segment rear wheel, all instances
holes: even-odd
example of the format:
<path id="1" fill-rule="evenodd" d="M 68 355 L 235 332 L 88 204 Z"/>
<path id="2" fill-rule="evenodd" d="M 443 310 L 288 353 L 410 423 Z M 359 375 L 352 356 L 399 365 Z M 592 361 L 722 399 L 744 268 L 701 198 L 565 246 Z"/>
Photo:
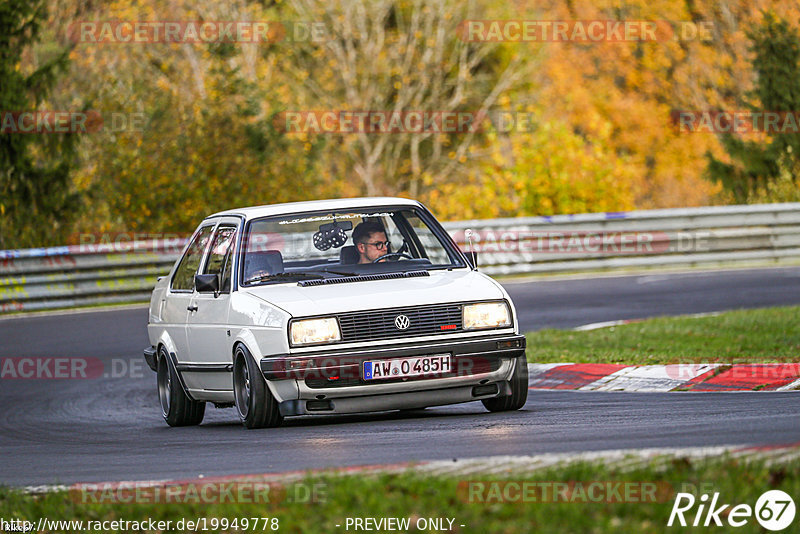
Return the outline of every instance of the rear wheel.
<path id="1" fill-rule="evenodd" d="M 158 392 L 163 417 L 170 426 L 187 426 L 200 424 L 203 420 L 205 409 L 205 402 L 191 400 L 184 391 L 165 347 L 161 346 L 159 352 L 157 376 Z"/>
<path id="2" fill-rule="evenodd" d="M 496 412 L 516 410 L 522 407 L 527 402 L 528 389 L 528 376 L 527 361 L 525 356 L 520 356 L 515 359 L 515 366 L 514 373 L 510 381 L 511 387 L 511 394 L 482 400 L 483 405 L 491 412 Z"/>
<path id="3" fill-rule="evenodd" d="M 271 393 L 261 372 L 248 350 L 241 345 L 237 347 L 234 360 L 233 379 L 235 403 L 239 415 L 245 427 L 250 429 L 279 426 L 284 418 L 279 414 L 278 403 Z"/>

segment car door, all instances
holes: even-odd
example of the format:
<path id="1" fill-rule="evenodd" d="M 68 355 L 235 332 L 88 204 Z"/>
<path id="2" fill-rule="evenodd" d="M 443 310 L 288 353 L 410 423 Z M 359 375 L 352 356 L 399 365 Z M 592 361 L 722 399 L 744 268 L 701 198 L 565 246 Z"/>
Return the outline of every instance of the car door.
<path id="1" fill-rule="evenodd" d="M 194 275 L 198 269 L 210 240 L 214 226 L 214 223 L 207 223 L 198 228 L 192 238 L 171 278 L 169 287 L 163 302 L 161 315 L 164 322 L 164 327 L 175 347 L 176 357 L 179 362 L 191 360 L 187 334 L 187 321 L 190 313 L 188 309 L 191 304 L 194 288 Z"/>
<path id="2" fill-rule="evenodd" d="M 231 362 L 231 339 L 229 333 L 228 318 L 235 248 L 240 224 L 239 218 L 221 218 L 212 237 L 210 245 L 199 274 L 216 274 L 219 279 L 219 292 L 193 292 L 188 319 L 187 337 L 193 365 L 192 372 L 183 374 L 188 387 L 211 390 L 231 389 L 231 376 L 228 367 Z"/>

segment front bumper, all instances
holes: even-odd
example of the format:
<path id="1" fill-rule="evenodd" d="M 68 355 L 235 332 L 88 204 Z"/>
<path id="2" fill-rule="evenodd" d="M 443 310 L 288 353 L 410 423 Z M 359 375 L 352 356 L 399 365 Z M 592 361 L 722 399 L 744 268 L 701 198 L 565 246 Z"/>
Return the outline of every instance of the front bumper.
<path id="1" fill-rule="evenodd" d="M 509 394 L 508 382 L 513 372 L 515 359 L 525 354 L 525 337 L 517 335 L 501 335 L 474 339 L 440 342 L 414 343 L 381 348 L 325 350 L 299 355 L 283 354 L 260 359 L 260 367 L 265 377 L 272 385 L 283 415 L 294 415 L 324 413 L 349 413 L 414 408 L 463 402 Z M 415 377 L 370 381 L 362 379 L 363 361 L 421 356 L 447 353 L 452 356 L 453 368 L 451 372 L 423 378 Z"/>
<path id="2" fill-rule="evenodd" d="M 280 415 L 287 416 L 319 414 L 343 414 L 406 409 L 414 409 L 473 401 L 511 394 L 510 384 L 506 381 L 499 381 L 476 386 L 463 386 L 393 393 L 376 394 L 365 396 L 339 398 L 327 400 L 288 400 L 279 404 Z"/>

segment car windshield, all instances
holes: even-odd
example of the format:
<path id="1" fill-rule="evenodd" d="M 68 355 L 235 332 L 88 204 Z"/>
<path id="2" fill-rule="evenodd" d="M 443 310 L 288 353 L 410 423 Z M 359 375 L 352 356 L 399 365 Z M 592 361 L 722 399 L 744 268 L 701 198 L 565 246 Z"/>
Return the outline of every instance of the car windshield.
<path id="1" fill-rule="evenodd" d="M 308 279 L 459 267 L 464 265 L 451 242 L 441 238 L 445 232 L 431 217 L 413 208 L 376 208 L 312 213 L 257 219 L 251 222 L 245 235 L 241 269 L 242 285 L 289 282 Z"/>

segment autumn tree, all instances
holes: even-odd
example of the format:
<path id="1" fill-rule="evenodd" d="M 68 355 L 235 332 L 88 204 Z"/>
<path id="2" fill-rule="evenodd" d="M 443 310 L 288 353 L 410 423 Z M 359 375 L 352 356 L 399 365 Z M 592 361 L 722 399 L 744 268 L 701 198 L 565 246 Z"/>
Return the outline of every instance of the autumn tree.
<path id="1" fill-rule="evenodd" d="M 498 45 L 490 43 L 477 45 L 461 40 L 459 26 L 463 21 L 483 15 L 475 1 L 433 0 L 364 0 L 321 2 L 309 0 L 295 0 L 290 3 L 299 19 L 320 21 L 328 34 L 324 40 L 289 43 L 286 50 L 306 91 L 306 105 L 329 110 L 363 110 L 397 113 L 417 112 L 448 113 L 463 111 L 476 118 L 475 122 L 489 122 L 489 112 L 499 99 L 523 74 L 520 56 L 503 55 Z M 336 144 L 331 157 L 345 156 L 365 195 L 405 193 L 413 197 L 423 196 L 448 182 L 465 177 L 464 164 L 471 158 L 478 127 L 448 132 L 406 131 L 384 134 L 359 131 L 330 142 Z"/>
<path id="2" fill-rule="evenodd" d="M 778 200 L 797 200 L 799 184 L 796 171 L 800 169 L 800 137 L 796 128 L 790 132 L 759 132 L 770 136 L 769 140 L 759 139 L 748 139 L 729 133 L 721 134 L 721 140 L 731 162 L 725 162 L 709 154 L 708 173 L 712 179 L 719 180 L 738 202 Z M 746 107 L 753 112 L 781 112 L 796 113 L 800 108 L 800 35 L 784 20 L 780 20 L 773 13 L 768 13 L 759 27 L 750 34 L 753 44 L 753 68 L 757 76 L 755 89 Z"/>
<path id="3" fill-rule="evenodd" d="M 62 50 L 52 53 L 47 57 L 34 57 L 31 48 L 37 41 L 42 24 L 47 20 L 45 1 L 19 0 L 6 0 L 0 8 L 0 109 L 4 122 L 4 131 L 0 135 L 0 248 L 14 248 L 63 241 L 69 223 L 77 214 L 79 199 L 70 186 L 70 171 L 74 156 L 75 134 L 57 133 L 39 136 L 35 133 L 15 133 L 8 122 L 19 113 L 36 111 L 55 83 L 56 76 L 66 68 L 68 51 Z"/>
<path id="4" fill-rule="evenodd" d="M 510 3 L 491 0 L 288 0 L 280 3 L 251 0 L 111 0 L 101 3 L 78 0 L 48 0 L 47 23 L 29 24 L 41 3 L 5 2 L 0 10 L 11 27 L 2 34 L 2 109 L 82 109 L 86 101 L 107 120 L 117 114 L 128 118 L 127 125 L 81 135 L 79 145 L 67 136 L 1 136 L 4 152 L 0 182 L 0 239 L 6 244 L 61 244 L 72 214 L 80 213 L 72 231 L 118 231 L 186 232 L 207 213 L 234 206 L 373 194 L 418 197 L 445 220 L 705 205 L 736 201 L 733 193 L 705 177 L 709 153 L 730 175 L 749 178 L 760 157 L 766 170 L 746 186 L 748 201 L 792 200 L 798 197 L 795 139 L 754 135 L 729 140 L 758 147 L 741 159 L 728 152 L 717 134 L 679 132 L 672 120 L 674 110 L 741 109 L 751 103 L 759 109 L 797 109 L 795 101 L 762 101 L 758 79 L 772 79 L 770 94 L 793 93 L 796 83 L 787 77 L 797 48 L 776 33 L 770 60 L 752 60 L 750 28 L 758 26 L 767 10 L 795 32 L 800 15 L 796 3 L 771 0 L 731 3 L 708 0 L 518 0 Z M 527 127 L 504 130 L 490 120 L 476 131 L 325 134 L 288 134 L 275 127 L 283 113 L 294 110 L 481 112 L 529 115 Z M 263 21 L 286 24 L 286 38 L 262 43 L 72 43 L 69 27 L 79 21 Z M 465 20 L 614 21 L 672 21 L 675 32 L 710 24 L 710 35 L 684 35 L 653 41 L 565 41 L 501 42 L 464 40 L 458 29 Z M 62 77 L 42 66 L 55 63 L 69 47 L 69 71 Z M 293 23 L 322 25 L 324 34 L 297 33 Z M 40 224 L 29 224 L 33 213 L 59 213 Z M 75 192 L 82 197 L 83 209 L 65 209 Z M 22 155 L 22 165 L 10 165 L 9 154 Z M 54 84 L 33 83 L 49 77 Z M 76 144 L 72 160 L 67 145 Z"/>
<path id="5" fill-rule="evenodd" d="M 269 204 L 336 195 L 315 169 L 319 158 L 319 139 L 300 144 L 270 129 L 271 117 L 281 109 L 293 105 L 295 96 L 291 84 L 279 73 L 283 62 L 273 42 L 255 43 L 225 42 L 195 43 L 80 43 L 73 53 L 74 70 L 69 84 L 62 87 L 60 98 L 68 100 L 82 94 L 93 95 L 95 108 L 106 117 L 120 115 L 128 122 L 87 136 L 81 151 L 82 165 L 75 174 L 75 182 L 86 192 L 91 210 L 81 221 L 80 231 L 135 231 L 188 233 L 207 213 L 239 206 Z M 75 16 L 78 4 L 63 12 L 59 23 L 67 27 L 77 20 L 270 21 L 284 18 L 282 6 L 264 7 L 256 3 L 244 1 L 194 3 L 176 1 L 146 0 L 133 6 L 128 2 L 113 2 Z"/>

